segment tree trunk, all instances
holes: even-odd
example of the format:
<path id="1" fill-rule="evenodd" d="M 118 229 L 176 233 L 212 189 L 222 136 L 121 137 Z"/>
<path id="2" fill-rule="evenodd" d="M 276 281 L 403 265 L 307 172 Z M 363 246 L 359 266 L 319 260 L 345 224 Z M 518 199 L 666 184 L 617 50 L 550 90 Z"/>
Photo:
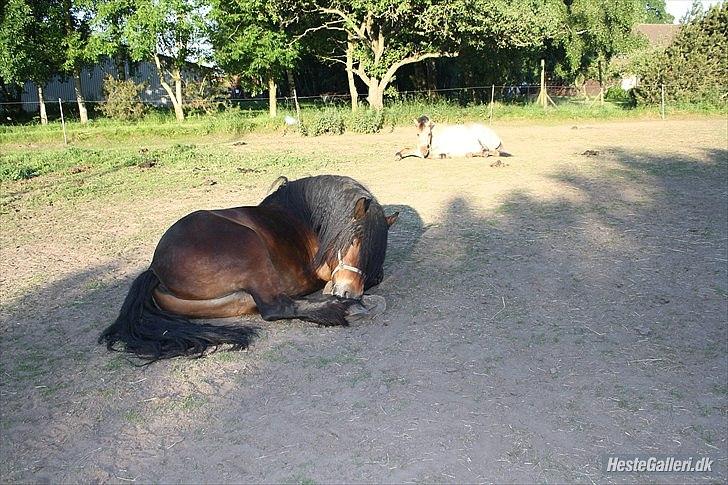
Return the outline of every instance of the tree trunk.
<path id="1" fill-rule="evenodd" d="M 181 86 L 181 75 L 179 69 L 174 69 L 172 72 L 172 77 L 175 81 L 175 87 L 177 92 L 177 96 L 170 86 L 166 81 L 164 77 L 164 73 L 159 56 L 155 54 L 153 57 L 158 72 L 160 83 L 163 88 L 170 98 L 174 108 L 177 121 L 184 121 L 184 113 L 182 105 Z"/>
<path id="2" fill-rule="evenodd" d="M 268 79 L 269 93 L 269 114 L 271 118 L 277 117 L 277 87 L 274 76 L 270 75 Z"/>
<path id="3" fill-rule="evenodd" d="M 381 80 L 371 77 L 368 87 L 368 93 L 367 100 L 371 108 L 379 111 L 383 109 L 383 95 L 386 84 L 382 83 Z"/>
<path id="4" fill-rule="evenodd" d="M 127 80 L 126 71 L 126 60 L 125 55 L 121 52 L 123 52 L 123 47 L 114 57 L 114 62 L 117 74 L 117 80 L 122 81 Z"/>
<path id="5" fill-rule="evenodd" d="M 353 60 L 354 48 L 353 38 L 349 36 L 346 53 L 346 69 L 351 102 L 351 109 L 354 113 L 358 108 L 358 92 L 356 87 L 353 66 L 354 58 Z"/>
<path id="6" fill-rule="evenodd" d="M 183 122 L 184 118 L 183 103 L 182 86 L 181 71 L 177 68 L 172 71 L 172 76 L 175 83 L 175 87 L 176 103 L 172 103 L 174 104 L 176 119 Z"/>
<path id="7" fill-rule="evenodd" d="M 290 96 L 293 98 L 296 111 L 296 118 L 300 121 L 301 117 L 300 112 L 300 107 L 298 101 L 297 95 L 294 75 L 291 70 L 287 70 L 286 73 L 289 86 Z"/>
<path id="8" fill-rule="evenodd" d="M 38 88 L 39 110 L 41 122 L 42 125 L 48 125 L 48 120 L 45 103 L 43 92 L 43 87 L 38 83 Z"/>
<path id="9" fill-rule="evenodd" d="M 82 92 L 81 77 L 80 68 L 75 67 L 73 73 L 75 94 L 79 111 L 80 121 L 82 124 L 86 124 L 88 121 L 88 115 L 84 97 Z"/>
<path id="10" fill-rule="evenodd" d="M 428 98 L 432 100 L 436 97 L 436 91 L 437 87 L 436 82 L 436 65 L 434 59 L 430 59 L 425 66 L 426 74 L 427 90 Z"/>

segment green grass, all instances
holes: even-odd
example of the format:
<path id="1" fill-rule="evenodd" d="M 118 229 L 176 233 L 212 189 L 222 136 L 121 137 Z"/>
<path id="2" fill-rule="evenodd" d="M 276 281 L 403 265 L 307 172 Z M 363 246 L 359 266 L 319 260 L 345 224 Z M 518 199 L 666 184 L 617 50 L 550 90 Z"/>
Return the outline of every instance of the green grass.
<path id="1" fill-rule="evenodd" d="M 91 142 L 95 145 L 112 145 L 116 142 L 132 139 L 142 142 L 153 143 L 157 141 L 171 141 L 214 134 L 234 137 L 254 131 L 272 131 L 280 125 L 281 119 L 272 119 L 256 111 L 229 110 L 231 111 L 205 116 L 190 116 L 182 123 L 177 122 L 172 113 L 152 112 L 139 121 L 133 122 L 124 122 L 103 118 L 94 118 L 85 126 L 76 121 L 66 122 L 66 130 L 69 143 L 78 143 Z M 63 133 L 60 119 L 45 125 L 35 123 L 22 125 L 0 126 L 0 144 L 20 144 L 50 142 L 63 143 Z"/>
<path id="2" fill-rule="evenodd" d="M 208 398 L 204 396 L 200 395 L 188 395 L 180 399 L 176 400 L 170 404 L 169 408 L 179 410 L 185 412 L 192 412 L 202 407 L 208 403 Z"/>
<path id="3" fill-rule="evenodd" d="M 130 424 L 139 424 L 143 423 L 146 419 L 145 415 L 140 411 L 136 409 L 128 409 L 123 413 L 123 417 L 125 421 L 126 421 Z"/>
<path id="4" fill-rule="evenodd" d="M 271 182 L 281 173 L 294 173 L 298 170 L 320 168 L 334 162 L 324 157 L 304 157 L 292 152 L 271 153 L 265 157 L 244 154 L 226 147 L 182 144 L 147 149 L 130 142 L 114 148 L 52 148 L 30 151 L 14 151 L 0 155 L 0 213 L 10 213 L 17 204 L 27 208 L 51 205 L 60 201 L 89 200 L 112 194 L 118 197 L 132 196 L 141 193 L 153 193 L 168 187 L 186 187 L 190 189 L 220 183 L 238 186 L 262 172 L 270 172 Z"/>
<path id="5" fill-rule="evenodd" d="M 234 139 L 245 133 L 284 130 L 283 116 L 295 114 L 284 105 L 276 118 L 270 118 L 265 109 L 231 109 L 217 114 L 190 116 L 182 123 L 178 123 L 171 112 L 153 111 L 137 122 L 121 122 L 103 118 L 94 118 L 85 126 L 76 121 L 65 123 L 70 144 L 92 144 L 97 147 L 112 147 L 120 141 L 132 140 L 150 144 L 210 136 L 225 139 Z M 367 133 L 396 126 L 410 126 L 415 118 L 425 113 L 437 122 L 483 121 L 489 119 L 490 107 L 487 103 L 464 105 L 453 101 L 433 100 L 391 100 L 383 112 L 383 121 L 363 108 L 356 114 L 352 114 L 346 105 L 330 106 L 303 105 L 301 118 L 309 134 L 332 133 L 330 129 L 321 128 L 340 124 L 347 131 Z M 631 108 L 607 101 L 604 105 L 568 98 L 556 100 L 558 107 L 543 108 L 533 103 L 495 103 L 493 111 L 494 121 L 519 120 L 560 123 L 565 121 L 649 118 L 655 119 L 660 116 L 658 106 Z M 48 143 L 63 144 L 61 123 L 57 120 L 45 126 L 37 123 L 6 126 L 0 125 L 0 146 L 7 145 L 7 149 L 28 149 L 27 144 Z M 706 105 L 680 105 L 668 107 L 667 116 L 725 115 L 725 111 Z M 17 177 L 32 176 L 18 172 Z"/>
<path id="6" fill-rule="evenodd" d="M 303 155 L 284 147 L 272 147 L 268 150 L 247 150 L 231 146 L 229 142 L 239 140 L 242 133 L 284 130 L 283 116 L 292 113 L 282 110 L 278 117 L 271 119 L 264 110 L 231 109 L 214 115 L 192 116 L 181 124 L 169 113 L 154 111 L 138 122 L 119 122 L 102 118 L 94 119 L 86 127 L 74 122 L 67 123 L 70 145 L 64 147 L 60 123 L 0 126 L 0 215 L 10 215 L 22 209 L 38 209 L 59 203 L 105 199 L 111 204 L 142 194 L 154 195 L 172 187 L 190 190 L 216 184 L 226 187 L 241 187 L 267 177 L 272 181 L 279 175 L 299 176 L 334 165 L 340 157 L 327 158 L 317 154 Z M 302 118 L 308 135 L 336 131 L 343 125 L 343 130 L 364 133 L 411 125 L 413 119 L 425 113 L 438 122 L 458 122 L 488 119 L 488 104 L 465 106 L 451 101 L 390 101 L 382 117 L 362 109 L 353 115 L 346 106 L 320 107 L 309 105 L 303 107 Z M 547 110 L 532 104 L 494 104 L 495 120 L 524 120 L 550 123 L 588 119 L 656 118 L 658 114 L 654 108 L 627 109 L 611 102 L 601 106 L 568 101 Z M 685 114 L 721 114 L 699 106 L 683 108 Z M 676 165 L 668 169 L 682 173 L 693 168 Z M 298 131 L 299 127 L 288 127 L 289 131 Z"/>

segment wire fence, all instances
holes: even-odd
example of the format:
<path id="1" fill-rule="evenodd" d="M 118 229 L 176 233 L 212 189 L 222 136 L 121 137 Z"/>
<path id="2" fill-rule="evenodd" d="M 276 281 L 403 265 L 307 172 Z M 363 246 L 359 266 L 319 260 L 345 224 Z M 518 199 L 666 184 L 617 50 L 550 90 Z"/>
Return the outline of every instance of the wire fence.
<path id="1" fill-rule="evenodd" d="M 501 85 L 474 86 L 430 89 L 404 90 L 387 95 L 387 99 L 420 99 L 428 97 L 457 98 L 459 94 L 471 95 L 475 93 L 489 96 L 494 89 L 497 100 L 509 100 L 521 97 L 537 96 L 541 86 L 537 84 L 506 84 Z M 546 88 L 551 96 L 579 96 L 588 93 L 594 95 L 594 88 L 587 89 L 565 85 L 547 85 Z M 350 100 L 351 95 L 347 93 L 321 93 L 323 94 L 297 96 L 297 100 L 320 102 L 324 104 L 329 103 L 341 102 Z M 219 97 L 214 100 L 226 100 L 232 103 L 241 102 L 269 102 L 267 94 L 256 96 L 231 96 L 223 98 Z M 18 101 L 0 101 L 0 105 L 11 106 L 21 106 L 25 105 L 36 106 L 41 103 L 36 99 L 25 99 Z M 138 101 L 144 104 L 158 106 L 172 105 L 169 98 L 161 95 L 158 99 Z M 85 99 L 86 104 L 102 104 L 108 102 L 104 99 Z M 278 96 L 277 101 L 286 101 L 294 98 L 290 96 Z M 77 103 L 75 98 L 71 99 L 70 98 L 60 100 L 64 103 Z M 53 96 L 52 99 L 46 100 L 46 104 L 59 102 Z M 365 97 L 364 93 L 359 93 L 359 98 Z"/>
<path id="2" fill-rule="evenodd" d="M 532 104 L 538 100 L 541 89 L 540 84 L 497 84 L 460 87 L 393 91 L 385 93 L 385 106 L 401 103 L 426 103 L 443 102 L 466 106 L 500 103 L 501 104 L 523 105 Z M 619 89 L 612 95 L 605 90 L 601 90 L 598 84 L 590 84 L 578 87 L 569 85 L 547 84 L 545 90 L 552 102 L 552 107 L 571 106 L 588 108 L 598 106 L 606 99 L 613 103 L 624 105 L 630 104 L 630 96 L 627 91 Z M 26 98 L 19 101 L 0 100 L 0 124 L 16 123 L 33 116 L 38 116 L 40 101 Z M 269 100 L 267 94 L 259 96 L 235 96 L 232 92 L 229 96 L 209 98 L 204 101 L 220 110 L 229 107 L 239 107 L 254 111 L 267 111 Z M 344 107 L 351 104 L 351 95 L 347 93 L 324 93 L 313 95 L 296 96 L 296 100 L 300 103 L 302 109 L 311 108 Z M 66 116 L 77 116 L 77 99 L 46 99 L 46 110 L 50 117 L 59 118 L 61 110 L 66 112 Z M 143 104 L 160 110 L 173 109 L 171 101 L 166 95 L 155 99 L 138 101 Z M 295 99 L 290 96 L 281 96 L 276 98 L 280 110 L 294 112 Z M 660 109 L 664 117 L 665 105 L 665 91 L 670 89 L 669 84 L 658 86 L 639 86 L 662 90 L 662 97 Z M 103 99 L 86 99 L 85 103 L 92 112 L 107 101 Z M 359 93 L 359 104 L 366 106 L 366 93 Z"/>

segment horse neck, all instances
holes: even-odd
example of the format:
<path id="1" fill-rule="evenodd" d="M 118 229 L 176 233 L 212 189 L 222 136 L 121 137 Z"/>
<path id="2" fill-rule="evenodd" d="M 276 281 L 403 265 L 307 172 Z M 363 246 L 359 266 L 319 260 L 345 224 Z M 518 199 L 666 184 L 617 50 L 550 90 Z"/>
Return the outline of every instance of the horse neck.
<path id="1" fill-rule="evenodd" d="M 336 211 L 326 210 L 334 206 L 325 192 L 312 191 L 309 187 L 303 184 L 294 185 L 291 183 L 268 196 L 260 205 L 267 205 L 276 206 L 282 209 L 291 217 L 312 233 L 316 237 L 318 246 L 322 233 L 332 223 L 336 216 Z"/>
<path id="2" fill-rule="evenodd" d="M 432 132 L 430 132 L 428 138 L 427 136 L 428 141 L 425 145 L 425 143 L 419 143 L 417 149 L 420 153 L 423 158 L 427 158 L 432 148 L 432 144 L 433 138 Z"/>

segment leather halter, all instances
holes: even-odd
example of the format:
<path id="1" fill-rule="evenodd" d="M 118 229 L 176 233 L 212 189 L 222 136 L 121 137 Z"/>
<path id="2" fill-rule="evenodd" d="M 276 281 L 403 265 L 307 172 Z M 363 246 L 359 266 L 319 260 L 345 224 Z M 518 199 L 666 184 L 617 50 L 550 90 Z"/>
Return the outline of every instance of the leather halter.
<path id="1" fill-rule="evenodd" d="M 341 250 L 338 250 L 337 255 L 338 260 L 338 264 L 332 272 L 331 277 L 333 280 L 333 277 L 338 271 L 343 270 L 347 270 L 358 274 L 364 277 L 365 273 L 360 269 L 354 266 L 349 265 L 344 263 L 341 254 Z"/>
<path id="2" fill-rule="evenodd" d="M 418 147 L 420 151 L 423 155 L 423 158 L 427 158 L 429 157 L 432 146 L 432 140 L 433 136 L 431 127 L 429 132 L 428 139 L 428 143 L 426 146 L 426 151 L 427 152 L 423 153 L 423 145 L 419 145 Z"/>

